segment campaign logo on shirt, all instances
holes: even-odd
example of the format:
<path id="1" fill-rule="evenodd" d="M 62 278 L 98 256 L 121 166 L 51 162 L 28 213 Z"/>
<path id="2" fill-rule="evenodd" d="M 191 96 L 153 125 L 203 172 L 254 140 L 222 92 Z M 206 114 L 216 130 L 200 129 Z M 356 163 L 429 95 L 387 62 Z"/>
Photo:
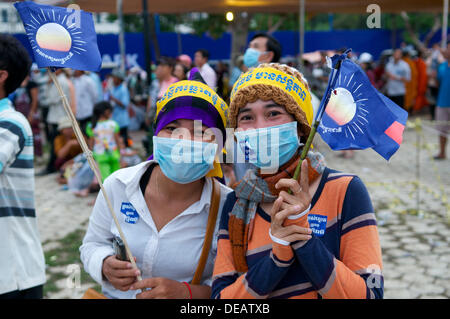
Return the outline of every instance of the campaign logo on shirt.
<path id="1" fill-rule="evenodd" d="M 327 222 L 327 216 L 320 215 L 316 214 L 310 214 L 307 219 L 314 235 L 318 237 L 322 237 L 325 233 Z"/>
<path id="2" fill-rule="evenodd" d="M 131 203 L 127 202 L 122 202 L 120 211 L 126 216 L 125 218 L 125 222 L 132 224 L 136 224 L 139 219 L 139 215 L 136 210 Z"/>

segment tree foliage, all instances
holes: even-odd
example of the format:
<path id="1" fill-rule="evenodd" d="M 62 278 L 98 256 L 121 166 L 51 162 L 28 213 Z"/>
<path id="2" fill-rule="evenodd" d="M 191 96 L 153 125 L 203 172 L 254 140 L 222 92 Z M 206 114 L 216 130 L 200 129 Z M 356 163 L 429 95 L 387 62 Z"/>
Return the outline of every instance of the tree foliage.
<path id="1" fill-rule="evenodd" d="M 201 34 L 206 33 L 214 38 L 218 38 L 225 32 L 230 31 L 232 22 L 226 21 L 225 14 L 187 13 L 185 14 L 167 14 L 159 15 L 159 30 L 162 32 L 174 32 L 177 24 L 183 24 L 193 29 L 196 34 Z M 309 31 L 348 30 L 363 29 L 367 29 L 366 20 L 369 15 L 351 14 L 340 14 L 306 14 L 305 30 Z M 281 31 L 297 31 L 299 28 L 299 19 L 297 13 L 282 14 L 274 14 L 260 13 L 258 14 L 252 14 L 249 26 L 249 31 L 266 31 L 270 32 Z M 432 29 L 437 15 L 430 13 L 408 13 L 409 23 L 412 31 L 418 33 L 427 33 Z M 382 14 L 381 20 L 383 29 L 392 30 L 405 30 L 405 21 L 400 14 Z M 124 15 L 125 32 L 143 32 L 143 20 L 141 15 Z M 108 18 L 109 21 L 116 21 L 117 15 L 110 14 Z M 411 39 L 406 31 L 404 35 L 407 41 Z"/>

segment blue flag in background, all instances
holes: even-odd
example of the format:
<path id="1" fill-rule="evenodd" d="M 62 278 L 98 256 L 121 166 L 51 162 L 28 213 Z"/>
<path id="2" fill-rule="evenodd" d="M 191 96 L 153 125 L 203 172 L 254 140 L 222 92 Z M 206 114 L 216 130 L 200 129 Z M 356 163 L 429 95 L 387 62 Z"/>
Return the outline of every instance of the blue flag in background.
<path id="1" fill-rule="evenodd" d="M 102 63 L 97 44 L 97 36 L 95 30 L 92 14 L 81 10 L 43 5 L 39 5 L 29 1 L 19 2 L 14 4 L 23 22 L 31 47 L 33 51 L 36 64 L 41 68 L 52 67 L 73 68 L 71 69 L 90 71 L 99 71 Z"/>
<path id="2" fill-rule="evenodd" d="M 330 98 L 324 110 L 318 130 L 323 140 L 334 150 L 364 149 L 372 148 L 387 160 L 395 153 L 401 143 L 402 135 L 407 116 L 407 112 L 402 109 L 374 88 L 363 70 L 349 59 L 342 59 L 341 66 L 330 88 Z M 321 110 L 317 113 L 321 115 Z"/>

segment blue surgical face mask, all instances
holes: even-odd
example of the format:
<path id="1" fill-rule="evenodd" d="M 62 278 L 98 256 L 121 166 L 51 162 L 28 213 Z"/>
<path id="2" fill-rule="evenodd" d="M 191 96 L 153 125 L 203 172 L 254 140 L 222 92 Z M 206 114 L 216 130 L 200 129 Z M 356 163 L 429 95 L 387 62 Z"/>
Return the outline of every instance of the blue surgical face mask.
<path id="1" fill-rule="evenodd" d="M 213 168 L 215 156 L 218 145 L 214 143 L 207 143 L 183 139 L 164 138 L 155 136 L 153 138 L 154 158 L 158 163 L 164 175 L 173 181 L 180 184 L 185 184 L 193 182 L 202 178 Z"/>
<path id="2" fill-rule="evenodd" d="M 264 173 L 275 173 L 279 167 L 288 162 L 295 154 L 301 145 L 298 138 L 297 127 L 297 122 L 295 121 L 280 125 L 238 132 L 234 132 L 238 145 L 238 161 L 245 159 L 245 162 L 251 163 L 264 170 Z"/>
<path id="3" fill-rule="evenodd" d="M 259 61 L 258 60 L 262 52 L 259 51 L 253 48 L 248 48 L 244 54 L 243 61 L 244 63 L 248 68 L 255 67 L 259 64 Z"/>

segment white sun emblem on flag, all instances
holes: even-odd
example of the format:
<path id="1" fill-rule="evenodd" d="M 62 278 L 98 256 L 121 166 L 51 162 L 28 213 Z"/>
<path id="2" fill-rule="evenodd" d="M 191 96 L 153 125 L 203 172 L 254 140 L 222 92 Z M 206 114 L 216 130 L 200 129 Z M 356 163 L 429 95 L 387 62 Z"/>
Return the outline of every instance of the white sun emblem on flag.
<path id="1" fill-rule="evenodd" d="M 342 127 L 346 137 L 351 136 L 355 141 L 355 134 L 365 134 L 361 127 L 362 127 L 369 123 L 366 117 L 369 112 L 365 107 L 364 101 L 369 100 L 366 98 L 360 98 L 363 94 L 360 90 L 363 84 L 356 86 L 357 82 L 352 82 L 354 73 L 350 77 L 347 82 L 347 76 L 342 77 L 340 73 L 339 76 L 337 86 L 331 93 L 330 99 L 325 109 L 326 114 L 337 124 Z"/>
<path id="2" fill-rule="evenodd" d="M 53 10 L 44 12 L 41 8 L 40 12 L 30 12 L 31 19 L 29 21 L 25 26 L 26 32 L 30 39 L 33 50 L 37 48 L 59 52 L 67 52 L 72 51 L 79 55 L 87 51 L 84 47 L 87 43 L 81 38 L 82 33 L 81 28 L 74 23 L 69 24 L 67 20 L 71 13 L 69 12 L 66 14 L 57 13 Z"/>

